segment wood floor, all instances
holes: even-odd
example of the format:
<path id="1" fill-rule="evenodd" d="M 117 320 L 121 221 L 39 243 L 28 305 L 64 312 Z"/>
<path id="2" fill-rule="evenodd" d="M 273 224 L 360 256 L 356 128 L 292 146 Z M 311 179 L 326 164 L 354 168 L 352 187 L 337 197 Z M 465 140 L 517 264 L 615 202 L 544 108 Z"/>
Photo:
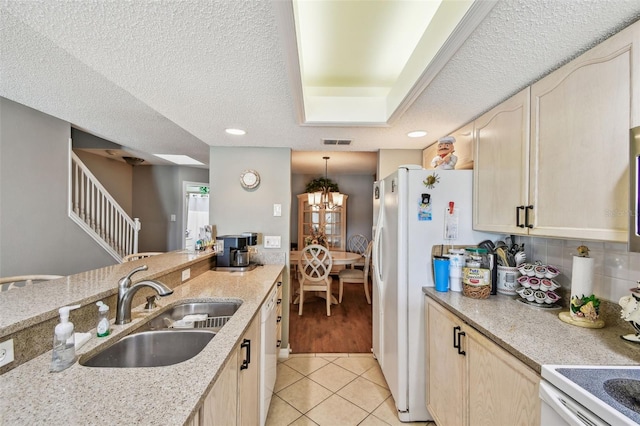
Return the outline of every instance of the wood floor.
<path id="1" fill-rule="evenodd" d="M 298 315 L 298 304 L 290 304 L 289 342 L 293 353 L 370 353 L 372 346 L 372 305 L 368 304 L 361 284 L 345 284 L 342 304 L 331 305 L 331 316 L 327 317 L 325 299 L 305 294 L 305 300 L 302 317 Z M 337 299 L 338 291 L 338 280 L 334 277 L 333 286 L 333 292 Z M 294 290 L 298 288 L 298 282 L 294 278 L 292 282 Z M 369 284 L 371 295 L 371 282 Z"/>

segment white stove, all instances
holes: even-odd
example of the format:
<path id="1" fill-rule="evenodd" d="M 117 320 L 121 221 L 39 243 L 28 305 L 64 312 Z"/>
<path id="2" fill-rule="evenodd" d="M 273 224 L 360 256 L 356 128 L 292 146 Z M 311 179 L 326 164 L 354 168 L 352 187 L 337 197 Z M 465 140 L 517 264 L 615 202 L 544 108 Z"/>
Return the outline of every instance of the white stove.
<path id="1" fill-rule="evenodd" d="M 640 425 L 640 366 L 587 366 L 543 365 L 541 373 L 540 396 L 542 400 L 541 425 L 547 426 L 564 425 L 574 425 L 578 426 L 589 425 Z"/>

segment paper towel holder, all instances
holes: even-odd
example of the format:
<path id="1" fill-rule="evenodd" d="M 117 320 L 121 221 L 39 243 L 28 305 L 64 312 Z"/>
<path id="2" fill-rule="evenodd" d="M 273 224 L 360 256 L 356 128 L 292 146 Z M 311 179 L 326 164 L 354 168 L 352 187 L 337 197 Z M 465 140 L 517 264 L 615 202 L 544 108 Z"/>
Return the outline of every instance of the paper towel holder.
<path id="1" fill-rule="evenodd" d="M 559 317 L 563 322 L 585 328 L 603 328 L 605 325 L 604 321 L 599 317 L 599 309 L 600 301 L 593 292 L 594 272 L 594 259 L 588 256 L 589 252 L 588 247 L 582 245 L 577 248 L 577 255 L 573 256 L 572 276 L 569 311 L 559 313 Z"/>

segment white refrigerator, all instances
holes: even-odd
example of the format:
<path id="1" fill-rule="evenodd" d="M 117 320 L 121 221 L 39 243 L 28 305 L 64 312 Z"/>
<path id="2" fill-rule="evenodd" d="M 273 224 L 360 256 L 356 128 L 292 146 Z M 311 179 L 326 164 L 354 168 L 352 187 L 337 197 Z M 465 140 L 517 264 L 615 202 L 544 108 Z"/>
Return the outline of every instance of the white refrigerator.
<path id="1" fill-rule="evenodd" d="M 446 255 L 449 245 L 474 245 L 486 239 L 494 239 L 495 235 L 472 231 L 472 170 L 426 170 L 416 165 L 405 165 L 378 183 L 379 204 L 373 249 L 374 276 L 373 281 L 373 352 L 380 365 L 395 402 L 400 420 L 404 422 L 433 420 L 426 408 L 426 397 L 424 298 L 422 287 L 433 287 L 432 246 L 441 246 Z M 445 217 L 452 201 L 455 214 L 451 217 Z M 445 223 L 447 227 L 447 234 L 445 239 Z"/>

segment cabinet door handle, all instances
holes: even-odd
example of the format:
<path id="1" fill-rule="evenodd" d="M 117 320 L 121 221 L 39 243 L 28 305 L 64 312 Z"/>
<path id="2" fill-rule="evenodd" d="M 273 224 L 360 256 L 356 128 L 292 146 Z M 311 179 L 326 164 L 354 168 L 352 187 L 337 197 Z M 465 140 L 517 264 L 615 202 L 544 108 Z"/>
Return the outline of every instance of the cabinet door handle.
<path id="1" fill-rule="evenodd" d="M 525 225 L 520 223 L 520 210 L 524 210 L 525 208 L 525 206 L 517 206 L 516 209 L 516 226 L 524 229 Z"/>
<path id="2" fill-rule="evenodd" d="M 529 211 L 532 210 L 533 210 L 534 206 L 532 205 L 528 205 L 525 209 L 525 223 L 526 227 L 531 228 L 533 228 L 533 225 L 529 223 Z"/>
<path id="3" fill-rule="evenodd" d="M 246 348 L 246 356 L 242 363 L 240 367 L 240 370 L 248 369 L 249 365 L 251 361 L 250 359 L 251 357 L 251 341 L 248 339 L 243 339 L 243 341 L 241 344 L 241 348 Z"/>
<path id="4" fill-rule="evenodd" d="M 457 337 L 457 332 L 462 330 L 460 326 L 455 326 L 453 329 L 453 347 L 459 350 L 459 341 Z"/>
<path id="5" fill-rule="evenodd" d="M 282 318 L 282 316 L 278 316 L 276 322 L 279 323 L 281 322 Z"/>
<path id="6" fill-rule="evenodd" d="M 458 354 L 461 355 L 465 356 L 466 354 L 466 352 L 462 350 L 461 349 L 461 345 L 460 336 L 466 336 L 466 333 L 462 331 L 461 330 L 458 334 L 458 343 L 457 347 L 458 351 Z"/>

